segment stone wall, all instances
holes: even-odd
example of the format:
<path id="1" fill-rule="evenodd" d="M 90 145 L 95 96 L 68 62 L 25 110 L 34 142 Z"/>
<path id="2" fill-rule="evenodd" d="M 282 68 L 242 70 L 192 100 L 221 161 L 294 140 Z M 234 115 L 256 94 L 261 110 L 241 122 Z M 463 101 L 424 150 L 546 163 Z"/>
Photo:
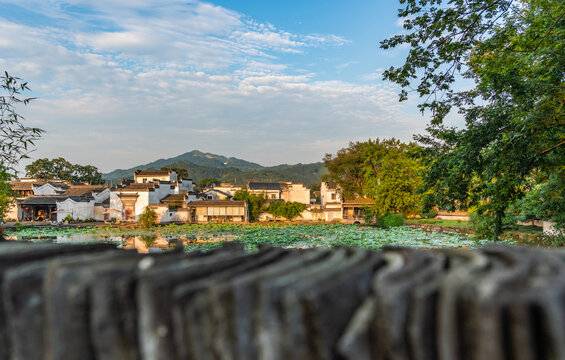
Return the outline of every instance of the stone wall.
<path id="1" fill-rule="evenodd" d="M 234 244 L 208 252 L 174 252 L 143 255 L 102 245 L 80 246 L 2 242 L 0 248 L 0 359 L 379 359 L 565 359 L 565 302 L 565 252 L 533 248 L 493 246 L 476 250 L 462 249 L 425 250 L 392 248 L 377 252 L 354 248 L 293 250 L 265 247 L 254 253 L 246 253 L 241 246 Z"/>

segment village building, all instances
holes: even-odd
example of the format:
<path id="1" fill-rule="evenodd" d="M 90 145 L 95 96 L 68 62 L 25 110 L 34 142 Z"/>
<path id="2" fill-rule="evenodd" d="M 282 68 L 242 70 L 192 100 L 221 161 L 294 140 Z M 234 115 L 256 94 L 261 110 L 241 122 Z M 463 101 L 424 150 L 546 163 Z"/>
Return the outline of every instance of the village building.
<path id="1" fill-rule="evenodd" d="M 187 179 L 177 178 L 176 171 L 167 171 L 137 170 L 134 174 L 134 180 L 124 180 L 111 189 L 110 196 L 110 207 L 112 211 L 109 218 L 114 218 L 125 221 L 137 221 L 139 217 L 149 205 L 157 209 L 168 208 L 171 203 L 172 199 L 169 195 L 182 195 L 184 203 L 200 198 L 194 190 L 194 185 L 191 179 Z M 164 214 L 164 209 L 158 211 Z M 174 210 L 178 212 L 176 205 Z M 175 198 L 175 202 L 179 198 Z"/>
<path id="2" fill-rule="evenodd" d="M 266 199 L 271 201 L 274 200 L 280 200 L 282 197 L 282 193 L 281 184 L 277 182 L 249 182 L 247 186 L 247 191 L 251 194 L 258 196 L 262 196 Z"/>
<path id="3" fill-rule="evenodd" d="M 104 185 L 95 185 L 71 184 L 62 181 L 56 182 L 50 181 L 42 184 L 38 183 L 33 185 L 34 195 L 17 200 L 18 216 L 18 220 L 23 221 L 46 221 L 61 222 L 69 217 L 75 220 L 93 220 L 102 221 L 104 218 L 104 211 L 108 208 L 110 195 L 108 187 Z"/>
<path id="4" fill-rule="evenodd" d="M 266 200 L 271 201 L 282 200 L 288 202 L 299 202 L 305 204 L 310 204 L 310 190 L 300 183 L 294 183 L 286 181 L 288 182 L 249 182 L 247 187 L 249 193 L 264 196 Z"/>
<path id="5" fill-rule="evenodd" d="M 134 173 L 134 182 L 138 183 L 157 182 L 164 181 L 177 182 L 177 173 L 172 170 L 136 170 Z"/>
<path id="6" fill-rule="evenodd" d="M 236 192 L 242 190 L 242 186 L 232 184 L 228 182 L 221 182 L 220 185 L 214 185 L 213 188 L 214 189 L 230 195 L 234 196 Z"/>
<path id="7" fill-rule="evenodd" d="M 215 188 L 206 188 L 202 190 L 202 198 L 205 200 L 229 200 L 233 198 L 233 197 L 234 196 L 229 193 L 219 190 L 218 189 L 214 187 Z"/>
<path id="8" fill-rule="evenodd" d="M 249 218 L 248 209 L 248 205 L 246 201 L 193 201 L 188 204 L 191 213 L 190 220 L 193 222 L 201 223 L 212 222 L 247 222 Z"/>
<path id="9" fill-rule="evenodd" d="M 323 213 L 323 220 L 329 222 L 337 220 L 342 220 L 342 204 L 341 191 L 337 183 L 333 182 L 322 182 L 320 190 L 321 209 Z"/>
<path id="10" fill-rule="evenodd" d="M 342 222 L 347 223 L 365 223 L 366 208 L 374 204 L 374 200 L 367 198 L 358 198 L 350 200 L 343 200 L 342 205 Z"/>

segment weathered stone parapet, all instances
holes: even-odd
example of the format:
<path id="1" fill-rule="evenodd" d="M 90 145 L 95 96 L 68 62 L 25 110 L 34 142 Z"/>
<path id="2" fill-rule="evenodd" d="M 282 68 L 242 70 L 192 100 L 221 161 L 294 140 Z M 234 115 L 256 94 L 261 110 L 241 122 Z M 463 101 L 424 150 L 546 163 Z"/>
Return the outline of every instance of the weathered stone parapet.
<path id="1" fill-rule="evenodd" d="M 564 251 L 501 246 L 491 246 L 478 249 L 423 250 L 391 248 L 378 252 L 354 248 L 291 250 L 265 247 L 254 253 L 246 253 L 240 245 L 233 244 L 208 252 L 178 252 L 144 255 L 102 244 L 79 246 L 2 242 L 0 246 L 0 359 L 384 359 L 565 359 L 565 255 Z"/>

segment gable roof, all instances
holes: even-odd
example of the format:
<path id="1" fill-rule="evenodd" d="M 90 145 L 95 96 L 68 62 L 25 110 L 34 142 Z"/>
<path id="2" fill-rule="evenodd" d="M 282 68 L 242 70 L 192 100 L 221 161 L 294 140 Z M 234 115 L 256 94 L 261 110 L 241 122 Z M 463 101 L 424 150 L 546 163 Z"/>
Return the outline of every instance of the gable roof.
<path id="1" fill-rule="evenodd" d="M 146 176 L 166 176 L 170 175 L 171 171 L 165 170 L 136 170 L 134 173 L 135 176 L 139 176 L 143 177 Z"/>
<path id="2" fill-rule="evenodd" d="M 149 182 L 147 183 L 128 183 L 121 187 L 117 187 L 113 189 L 115 191 L 136 192 L 153 191 L 155 187 L 154 183 Z"/>
<path id="3" fill-rule="evenodd" d="M 186 198 L 186 195 L 184 194 L 170 194 L 161 199 L 162 204 L 163 203 L 172 202 L 184 202 Z"/>
<path id="4" fill-rule="evenodd" d="M 20 204 L 25 205 L 56 205 L 57 202 L 63 201 L 67 199 L 68 197 L 59 196 L 53 195 L 49 196 L 31 196 L 21 201 Z"/>
<path id="5" fill-rule="evenodd" d="M 74 185 L 61 194 L 62 196 L 79 197 L 88 196 L 92 196 L 93 191 L 97 193 L 104 191 L 108 187 L 101 185 Z"/>
<path id="6" fill-rule="evenodd" d="M 270 182 L 249 182 L 248 185 L 248 189 L 251 190 L 281 190 L 281 184 L 277 182 L 276 183 Z"/>

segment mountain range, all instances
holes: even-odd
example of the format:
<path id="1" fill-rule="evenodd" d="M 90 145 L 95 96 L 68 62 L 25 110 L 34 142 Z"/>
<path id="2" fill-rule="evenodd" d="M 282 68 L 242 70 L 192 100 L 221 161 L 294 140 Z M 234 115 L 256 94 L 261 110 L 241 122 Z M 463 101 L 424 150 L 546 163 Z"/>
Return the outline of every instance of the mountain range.
<path id="1" fill-rule="evenodd" d="M 135 170 L 159 170 L 164 167 L 171 168 L 185 168 L 191 178 L 195 183 L 205 178 L 214 178 L 224 181 L 242 185 L 250 181 L 290 181 L 303 183 L 307 186 L 314 183 L 319 183 L 323 174 L 327 173 L 327 170 L 322 162 L 308 164 L 282 165 L 267 167 L 241 159 L 208 153 L 194 150 L 175 157 L 157 160 L 144 165 L 140 165 L 127 169 L 117 169 L 111 172 L 103 174 L 103 178 L 108 181 L 117 182 L 124 178 L 132 179 Z"/>

